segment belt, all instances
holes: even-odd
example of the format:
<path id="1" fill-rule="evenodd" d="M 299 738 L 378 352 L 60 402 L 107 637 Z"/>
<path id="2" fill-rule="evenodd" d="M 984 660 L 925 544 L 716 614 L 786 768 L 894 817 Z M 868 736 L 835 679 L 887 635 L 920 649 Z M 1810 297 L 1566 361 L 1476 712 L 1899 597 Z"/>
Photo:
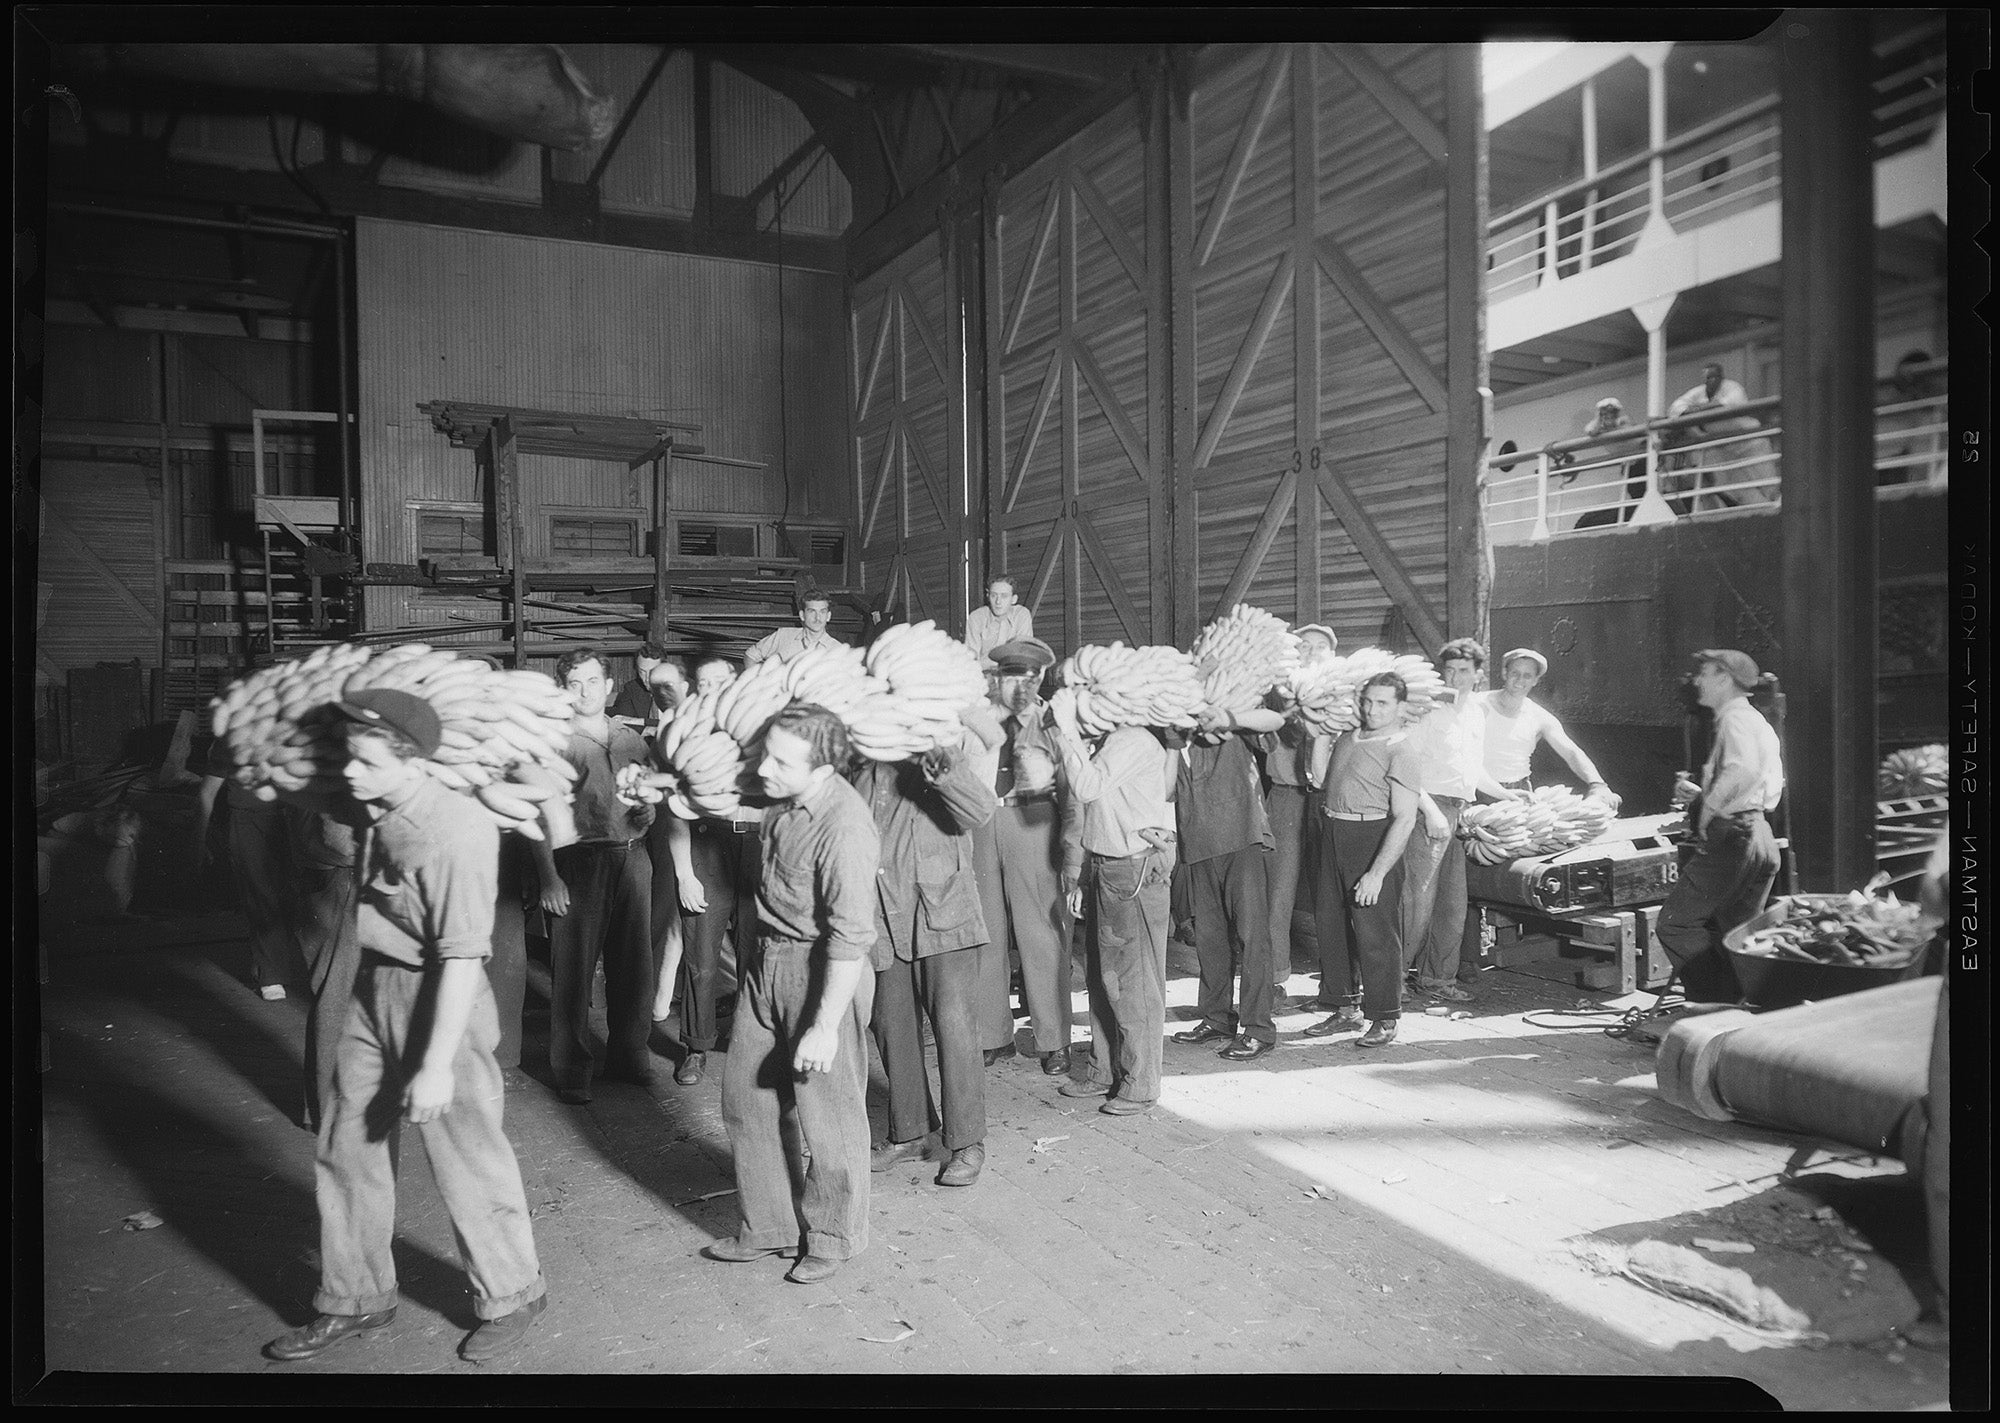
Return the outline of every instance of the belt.
<path id="1" fill-rule="evenodd" d="M 998 798 L 998 805 L 1011 807 L 1025 804 L 1050 802 L 1056 797 L 1053 789 L 1028 792 L 1015 791 L 1010 792 Z"/>
<path id="2" fill-rule="evenodd" d="M 757 833 L 761 826 L 761 817 L 753 820 L 738 820 L 734 818 L 726 820 L 714 819 L 706 817 L 694 823 L 696 828 L 706 830 L 710 833 L 721 833 L 725 828 L 737 835 Z"/>
<path id="3" fill-rule="evenodd" d="M 1347 822 L 1370 823 L 1385 821 L 1391 818 L 1387 815 L 1375 816 L 1341 812 L 1329 811 L 1325 813 L 1332 819 Z"/>

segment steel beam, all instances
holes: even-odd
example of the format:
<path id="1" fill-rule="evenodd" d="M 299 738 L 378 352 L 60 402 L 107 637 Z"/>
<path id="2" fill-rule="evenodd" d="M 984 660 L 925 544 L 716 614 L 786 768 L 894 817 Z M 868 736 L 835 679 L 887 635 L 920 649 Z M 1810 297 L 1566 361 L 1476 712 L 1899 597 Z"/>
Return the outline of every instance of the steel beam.
<path id="1" fill-rule="evenodd" d="M 1490 562 L 1480 500 L 1480 483 L 1488 432 L 1484 430 L 1482 388 L 1489 385 L 1482 335 L 1484 310 L 1483 259 L 1486 166 L 1480 159 L 1484 136 L 1477 51 L 1471 46 L 1444 47 L 1445 129 L 1446 448 L 1446 534 L 1448 555 L 1445 621 L 1448 636 L 1472 636 L 1486 643 L 1491 581 Z"/>
<path id="2" fill-rule="evenodd" d="M 1783 430 L 1781 523 L 1785 582 L 1783 667 L 1789 695 L 1788 820 L 1800 883 L 1808 892 L 1859 889 L 1874 873 L 1876 717 L 1876 515 L 1873 465 L 1874 245 L 1869 16 L 1866 11 L 1790 10 L 1776 32 L 1782 74 Z"/>

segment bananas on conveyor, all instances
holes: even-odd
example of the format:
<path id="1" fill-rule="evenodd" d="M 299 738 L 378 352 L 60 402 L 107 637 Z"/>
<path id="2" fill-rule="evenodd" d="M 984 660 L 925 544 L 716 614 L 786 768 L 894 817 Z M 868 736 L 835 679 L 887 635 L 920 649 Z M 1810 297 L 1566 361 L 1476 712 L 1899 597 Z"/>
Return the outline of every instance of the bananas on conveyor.
<path id="1" fill-rule="evenodd" d="M 1950 764 L 1948 749 L 1940 743 L 1895 751 L 1883 760 L 1878 769 L 1878 795 L 1883 799 L 1900 799 L 1945 794 L 1949 786 Z"/>
<path id="2" fill-rule="evenodd" d="M 1308 666 L 1297 667 L 1282 686 L 1305 723 L 1315 731 L 1334 736 L 1361 725 L 1356 697 L 1366 681 L 1383 673 L 1396 673 L 1406 685 L 1405 720 L 1411 723 L 1428 713 L 1443 683 L 1433 666 L 1424 658 L 1410 654 L 1396 655 L 1379 648 L 1363 647 L 1346 654 L 1336 653 Z"/>
<path id="3" fill-rule="evenodd" d="M 1599 801 L 1578 795 L 1567 787 L 1554 786 L 1535 789 L 1528 800 L 1471 805 L 1462 813 L 1459 832 L 1467 841 L 1468 854 L 1485 864 L 1553 854 L 1597 840 L 1614 817 L 1613 809 Z"/>
<path id="4" fill-rule="evenodd" d="M 1061 682 L 1073 690 L 1079 727 L 1088 735 L 1102 735 L 1121 726 L 1192 727 L 1209 702 L 1194 658 L 1172 647 L 1160 645 L 1129 647 L 1117 641 L 1107 646 L 1087 644 L 1060 665 Z"/>
<path id="5" fill-rule="evenodd" d="M 1246 604 L 1236 604 L 1228 613 L 1209 624 L 1195 640 L 1190 655 L 1202 675 L 1204 692 L 1210 708 L 1238 714 L 1260 708 L 1271 689 L 1287 680 L 1300 666 L 1299 640 L 1280 618 Z"/>
<path id="6" fill-rule="evenodd" d="M 576 773 L 564 755 L 571 734 L 572 702 L 548 675 L 528 670 L 498 671 L 483 660 L 413 642 L 377 651 L 361 644 L 328 645 L 304 658 L 258 671 L 240 680 L 211 706 L 211 726 L 235 764 L 234 778 L 266 799 L 282 794 L 338 793 L 345 788 L 338 771 L 346 755 L 342 720 L 329 704 L 362 689 L 383 688 L 407 691 L 429 702 L 441 721 L 442 741 L 437 751 L 419 765 L 436 780 L 477 800 L 502 828 L 543 839 L 539 823 L 545 815 L 560 822 Z"/>

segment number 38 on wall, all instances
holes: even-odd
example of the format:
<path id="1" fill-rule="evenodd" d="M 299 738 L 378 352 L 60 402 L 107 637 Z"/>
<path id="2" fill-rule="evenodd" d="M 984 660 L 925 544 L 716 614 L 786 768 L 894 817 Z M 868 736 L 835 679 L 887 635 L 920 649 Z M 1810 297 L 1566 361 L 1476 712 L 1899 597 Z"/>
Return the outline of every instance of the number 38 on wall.
<path id="1" fill-rule="evenodd" d="M 1302 472 L 1308 468 L 1315 470 L 1321 468 L 1321 448 L 1315 444 L 1309 451 L 1295 448 L 1291 469 L 1295 473 Z"/>

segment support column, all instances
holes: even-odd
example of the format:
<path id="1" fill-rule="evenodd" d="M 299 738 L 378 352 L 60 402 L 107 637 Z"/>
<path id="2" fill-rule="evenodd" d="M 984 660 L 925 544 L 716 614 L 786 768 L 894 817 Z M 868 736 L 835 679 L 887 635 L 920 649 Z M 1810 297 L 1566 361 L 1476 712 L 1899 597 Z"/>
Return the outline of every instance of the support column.
<path id="1" fill-rule="evenodd" d="M 1859 888 L 1873 875 L 1876 736 L 1876 512 L 1873 469 L 1874 221 L 1868 12 L 1797 9 L 1787 12 L 1777 31 L 1782 68 L 1783 430 L 1781 521 L 1785 583 L 1783 671 L 1788 693 L 1789 825 L 1801 888 L 1829 892 Z"/>
<path id="2" fill-rule="evenodd" d="M 1444 624 L 1446 637 L 1473 636 L 1486 641 L 1492 566 L 1481 493 L 1490 434 L 1486 388 L 1489 382 L 1483 330 L 1485 318 L 1484 265 L 1487 200 L 1485 165 L 1481 160 L 1484 128 L 1477 49 L 1469 45 L 1445 46 L 1445 265 L 1447 423 L 1446 428 L 1446 504 L 1447 580 Z"/>
<path id="3" fill-rule="evenodd" d="M 1586 177 L 1594 178 L 1598 171 L 1598 121 L 1595 76 L 1585 81 L 1580 91 L 1584 172 Z M 1579 271 L 1588 271 L 1592 265 L 1596 205 L 1599 197 L 1599 190 L 1593 187 L 1586 190 L 1584 210 L 1581 215 Z"/>
<path id="4" fill-rule="evenodd" d="M 1167 193 L 1169 228 L 1166 278 L 1169 314 L 1169 378 L 1171 386 L 1169 427 L 1172 561 L 1172 613 L 1170 642 L 1177 647 L 1188 647 L 1201 628 L 1198 601 L 1198 513 L 1194 459 L 1198 437 L 1194 313 L 1192 153 L 1190 110 L 1192 79 L 1186 54 L 1170 50 L 1166 109 Z"/>
<path id="5" fill-rule="evenodd" d="M 1630 309 L 1647 334 L 1647 388 L 1645 417 L 1648 421 L 1663 417 L 1667 405 L 1666 388 L 1666 348 L 1664 325 L 1676 299 L 1670 295 L 1638 304 Z M 1647 490 L 1631 519 L 1634 524 L 1671 522 L 1675 516 L 1660 492 L 1657 436 L 1649 436 L 1646 446 Z"/>
<path id="6" fill-rule="evenodd" d="M 1664 167 L 1664 150 L 1667 140 L 1666 60 L 1673 47 L 1672 42 L 1635 46 L 1632 56 L 1646 68 L 1648 85 L 1648 146 L 1652 154 L 1648 164 L 1649 198 L 1647 219 L 1635 244 L 1635 252 L 1671 240 L 1677 235 L 1665 217 Z"/>

